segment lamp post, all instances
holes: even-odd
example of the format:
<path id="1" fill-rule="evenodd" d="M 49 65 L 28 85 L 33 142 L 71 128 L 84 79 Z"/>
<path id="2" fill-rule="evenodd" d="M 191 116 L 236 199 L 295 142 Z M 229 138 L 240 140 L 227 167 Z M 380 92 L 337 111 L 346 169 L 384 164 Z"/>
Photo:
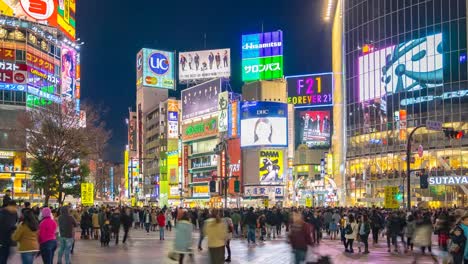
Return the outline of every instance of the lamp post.
<path id="1" fill-rule="evenodd" d="M 410 210 L 411 208 L 411 188 L 410 184 L 411 184 L 410 178 L 411 172 L 410 166 L 411 162 L 411 140 L 413 135 L 417 129 L 424 127 L 426 127 L 426 125 L 420 125 L 416 127 L 410 132 L 410 133 L 407 139 L 406 159 L 407 175 L 407 210 Z"/>

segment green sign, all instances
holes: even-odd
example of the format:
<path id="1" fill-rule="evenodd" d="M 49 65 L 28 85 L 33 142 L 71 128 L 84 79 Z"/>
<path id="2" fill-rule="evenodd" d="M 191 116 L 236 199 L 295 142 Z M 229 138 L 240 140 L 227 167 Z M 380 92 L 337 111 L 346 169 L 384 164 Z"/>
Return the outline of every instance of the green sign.
<path id="1" fill-rule="evenodd" d="M 283 77 L 283 56 L 273 56 L 271 57 L 263 57 L 259 58 L 247 59 L 242 60 L 242 80 L 246 81 L 265 80 L 278 79 Z"/>
<path id="2" fill-rule="evenodd" d="M 189 139 L 193 139 L 198 137 L 209 136 L 215 135 L 218 131 L 217 118 L 212 118 L 205 121 L 202 121 L 191 124 L 183 127 L 183 135 L 182 135 L 185 140 Z"/>
<path id="3" fill-rule="evenodd" d="M 27 94 L 26 101 L 26 103 L 27 107 L 31 107 L 31 108 L 39 106 L 43 106 L 50 105 L 53 103 L 51 100 L 48 100 L 32 94 Z M 41 88 L 40 90 L 45 93 L 52 94 L 54 93 L 54 87 L 53 85 L 51 86 L 46 86 Z"/>

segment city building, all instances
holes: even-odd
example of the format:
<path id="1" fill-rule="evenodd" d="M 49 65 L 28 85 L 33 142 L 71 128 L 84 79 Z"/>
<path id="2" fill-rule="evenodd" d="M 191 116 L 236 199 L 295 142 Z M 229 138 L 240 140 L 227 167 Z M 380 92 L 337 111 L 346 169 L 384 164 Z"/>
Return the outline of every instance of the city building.
<path id="1" fill-rule="evenodd" d="M 330 2 L 335 11 L 330 11 L 333 22 L 333 43 L 341 43 L 333 46 L 333 71 L 344 73 L 344 79 L 334 83 L 343 87 L 345 92 L 340 98 L 346 104 L 346 139 L 341 141 L 341 149 L 346 153 L 345 180 L 347 205 L 386 206 L 386 187 L 392 186 L 398 189 L 398 201 L 395 206 L 403 206 L 411 197 L 411 206 L 424 205 L 433 207 L 466 205 L 468 198 L 467 172 L 468 138 L 462 135 L 468 130 L 467 29 L 467 0 L 439 1 L 435 0 L 413 1 L 343 0 Z M 407 197 L 407 142 L 413 130 L 420 126 L 411 139 L 412 147 L 410 151 L 410 197 Z M 425 127 L 427 121 L 440 122 L 443 127 L 429 129 Z M 429 187 L 421 189 L 427 176 Z M 335 101 L 336 109 L 343 105 Z M 340 132 L 343 126 L 339 123 Z"/>
<path id="2" fill-rule="evenodd" d="M 52 1 L 44 7 L 57 12 L 49 12 L 38 20 L 34 9 L 23 10 L 22 4 L 11 5 L 4 3 L 0 6 L 0 66 L 2 70 L 0 74 L 0 144 L 0 192 L 3 193 L 7 189 L 11 189 L 15 199 L 25 199 L 34 200 L 39 198 L 39 191 L 30 180 L 30 159 L 26 153 L 26 141 L 15 138 L 19 128 L 18 119 L 25 111 L 34 109 L 40 111 L 47 108 L 61 109 L 62 102 L 73 102 L 78 116 L 80 111 L 79 103 L 80 97 L 80 66 L 79 45 L 76 41 L 75 26 L 75 1 L 66 6 L 58 5 L 56 1 Z"/>

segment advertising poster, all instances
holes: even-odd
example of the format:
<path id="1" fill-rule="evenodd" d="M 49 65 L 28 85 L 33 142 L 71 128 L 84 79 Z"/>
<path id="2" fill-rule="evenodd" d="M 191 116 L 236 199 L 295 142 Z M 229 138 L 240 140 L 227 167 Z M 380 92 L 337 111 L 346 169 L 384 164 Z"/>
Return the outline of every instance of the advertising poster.
<path id="1" fill-rule="evenodd" d="M 331 131 L 331 110 L 305 110 L 303 111 L 296 111 L 296 145 L 304 144 L 309 148 L 326 148 L 330 147 Z"/>
<path id="2" fill-rule="evenodd" d="M 183 82 L 207 79 L 220 78 L 229 78 L 231 74 L 231 70 L 230 66 L 231 60 L 230 53 L 230 49 L 217 49 L 215 50 L 207 50 L 184 52 L 180 52 L 178 57 L 179 65 L 179 81 Z"/>
<path id="3" fill-rule="evenodd" d="M 241 153 L 240 140 L 241 139 L 237 138 L 236 139 L 232 139 L 228 140 L 228 155 L 230 163 L 229 162 L 228 171 L 228 176 L 234 177 L 229 180 L 229 184 L 228 187 L 229 193 L 234 194 L 234 181 L 237 180 L 241 181 L 242 172 L 241 161 Z"/>
<path id="4" fill-rule="evenodd" d="M 283 182 L 284 176 L 283 151 L 284 150 L 263 149 L 259 153 L 259 176 L 260 184 L 274 184 Z"/>
<path id="5" fill-rule="evenodd" d="M 270 80 L 284 77 L 283 76 L 283 35 L 282 31 L 277 31 L 273 32 L 270 32 L 246 35 L 242 35 L 242 81 Z"/>
<path id="6" fill-rule="evenodd" d="M 218 79 L 210 81 L 192 87 L 184 90 L 181 92 L 182 108 L 182 120 L 190 119 L 218 111 L 218 96 L 222 90 L 222 79 Z"/>
<path id="7" fill-rule="evenodd" d="M 94 184 L 92 183 L 81 183 L 81 203 L 84 205 L 93 205 L 94 203 Z"/>
<path id="8" fill-rule="evenodd" d="M 287 146 L 287 104 L 283 103 L 269 102 L 243 102 L 241 108 L 241 147 L 262 146 L 275 146 L 282 147 Z"/>
<path id="9" fill-rule="evenodd" d="M 175 83 L 174 52 L 170 52 L 150 49 L 143 49 L 143 77 L 143 86 L 149 88 L 175 89 Z"/>
<path id="10" fill-rule="evenodd" d="M 182 139 L 183 141 L 187 141 L 214 136 L 218 135 L 218 130 L 217 117 L 213 117 L 208 119 L 183 125 L 182 128 Z"/>
<path id="11" fill-rule="evenodd" d="M 61 86 L 62 88 L 61 93 L 63 97 L 69 98 L 73 98 L 74 94 L 75 87 L 76 73 L 76 52 L 75 50 L 64 45 L 62 45 L 61 54 Z"/>
<path id="12" fill-rule="evenodd" d="M 74 41 L 76 36 L 76 22 L 75 18 L 76 8 L 76 0 L 0 0 L 0 10 L 4 15 L 14 17 L 25 19 L 32 22 L 44 24 L 51 26 L 57 27 L 70 39 Z"/>
<path id="13" fill-rule="evenodd" d="M 27 68 L 28 68 L 26 64 L 20 64 L 5 62 L 0 62 L 0 82 L 2 83 L 17 84 L 26 84 L 28 81 L 27 77 L 28 75 Z"/>
<path id="14" fill-rule="evenodd" d="M 218 106 L 219 110 L 218 119 L 218 128 L 219 132 L 226 132 L 228 129 L 228 111 L 229 99 L 229 95 L 227 91 L 223 92 L 218 95 Z"/>
<path id="15" fill-rule="evenodd" d="M 288 93 L 288 103 L 292 104 L 296 107 L 304 106 L 302 107 L 328 106 L 332 105 L 333 101 L 333 97 L 332 93 L 333 89 L 333 76 L 332 72 L 327 74 L 316 74 L 286 77 Z"/>

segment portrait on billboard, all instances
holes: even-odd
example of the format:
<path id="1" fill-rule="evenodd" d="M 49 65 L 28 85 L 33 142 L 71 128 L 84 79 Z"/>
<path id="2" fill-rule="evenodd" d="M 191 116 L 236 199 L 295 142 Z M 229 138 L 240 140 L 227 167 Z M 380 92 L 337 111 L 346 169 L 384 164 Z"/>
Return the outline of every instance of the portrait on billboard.
<path id="1" fill-rule="evenodd" d="M 218 78 L 229 78 L 231 74 L 230 61 L 230 49 L 218 49 L 214 50 L 208 50 L 185 52 L 179 52 L 179 81 L 181 82 Z"/>
<path id="2" fill-rule="evenodd" d="M 283 181 L 283 173 L 284 169 L 283 164 L 283 150 L 261 150 L 259 157 L 259 174 L 260 180 L 259 178 L 261 184 L 271 184 L 278 183 Z"/>
<path id="3" fill-rule="evenodd" d="M 62 95 L 66 97 L 72 98 L 74 93 L 76 73 L 76 51 L 66 46 L 62 46 L 61 53 L 61 77 L 62 85 L 61 83 L 62 91 Z"/>
<path id="4" fill-rule="evenodd" d="M 246 119 L 241 121 L 241 144 L 243 147 L 250 146 L 287 146 L 287 119 L 280 117 L 264 117 L 262 118 L 256 118 Z"/>
<path id="5" fill-rule="evenodd" d="M 331 125 L 331 114 L 329 110 L 308 110 L 306 111 L 297 111 L 297 120 L 296 124 L 298 124 L 296 131 L 296 142 L 298 145 L 301 144 L 307 145 L 308 148 L 330 147 Z"/>

